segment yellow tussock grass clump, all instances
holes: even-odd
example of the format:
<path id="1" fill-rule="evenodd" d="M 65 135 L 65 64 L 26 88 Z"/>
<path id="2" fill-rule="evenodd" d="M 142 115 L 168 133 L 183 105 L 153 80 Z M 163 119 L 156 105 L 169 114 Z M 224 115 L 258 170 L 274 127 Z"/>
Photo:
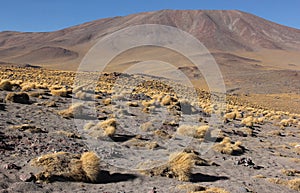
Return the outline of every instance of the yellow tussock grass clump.
<path id="1" fill-rule="evenodd" d="M 55 153 L 52 153 L 41 156 L 32 160 L 31 165 L 38 167 L 42 167 L 42 171 L 36 175 L 37 180 L 49 182 L 58 181 L 68 181 L 91 182 L 97 182 L 100 172 L 100 160 L 95 153 L 91 152 L 83 153 L 82 155 L 78 154 L 74 154 L 65 152 L 59 152 Z"/>
<path id="2" fill-rule="evenodd" d="M 154 101 L 153 99 L 148 101 L 144 100 L 142 101 L 142 105 L 145 107 L 149 107 L 153 105 L 154 105 L 155 101 L 155 99 Z"/>
<path id="3" fill-rule="evenodd" d="M 234 155 L 238 155 L 244 153 L 244 149 L 241 144 L 243 144 L 239 141 L 232 143 L 229 137 L 225 137 L 220 143 L 214 145 L 214 150 L 223 154 Z"/>
<path id="4" fill-rule="evenodd" d="M 300 175 L 300 171 L 295 169 L 284 169 L 283 168 L 282 173 L 288 176 L 293 176 Z"/>
<path id="5" fill-rule="evenodd" d="M 161 100 L 161 104 L 162 106 L 166 106 L 171 105 L 171 103 L 179 101 L 177 99 L 169 95 L 165 95 Z"/>
<path id="6" fill-rule="evenodd" d="M 223 189 L 214 187 L 204 187 L 200 185 L 194 184 L 185 184 L 181 185 L 177 185 L 176 187 L 177 189 L 186 190 L 187 192 L 188 193 L 229 193 L 229 192 Z"/>
<path id="7" fill-rule="evenodd" d="M 35 125 L 26 124 L 22 124 L 20 125 L 16 125 L 9 127 L 12 129 L 18 130 L 20 131 L 24 131 L 32 133 L 43 133 L 47 132 L 45 131 L 40 128 L 35 126 Z"/>
<path id="8" fill-rule="evenodd" d="M 150 121 L 148 122 L 146 122 L 140 125 L 140 129 L 145 132 L 151 131 L 155 130 L 155 128 L 152 122 Z"/>
<path id="9" fill-rule="evenodd" d="M 109 119 L 108 119 L 104 121 L 98 123 L 97 125 L 102 128 L 105 128 L 110 126 L 115 127 L 116 127 L 116 123 L 117 124 L 115 119 L 113 118 Z"/>
<path id="10" fill-rule="evenodd" d="M 123 145 L 131 147 L 135 147 L 144 148 L 152 150 L 160 146 L 157 144 L 159 143 L 155 142 L 147 141 L 135 138 L 133 138 L 129 140 L 124 143 L 123 144 Z"/>
<path id="11" fill-rule="evenodd" d="M 109 126 L 105 128 L 104 131 L 104 136 L 106 136 L 110 137 L 114 136 L 116 132 L 116 128 L 112 126 Z"/>
<path id="12" fill-rule="evenodd" d="M 138 107 L 140 105 L 136 102 L 127 102 L 127 105 L 131 107 Z"/>
<path id="13" fill-rule="evenodd" d="M 88 134 L 91 136 L 96 138 L 101 137 L 112 137 L 114 136 L 116 132 L 116 128 L 117 124 L 115 119 L 113 118 L 100 122 L 94 126 L 91 126 L 89 130 L 91 130 L 92 131 Z"/>
<path id="14" fill-rule="evenodd" d="M 241 124 L 243 124 L 248 127 L 253 127 L 254 123 L 253 125 L 254 120 L 252 116 L 248 116 L 250 117 L 244 118 L 241 122 Z"/>
<path id="15" fill-rule="evenodd" d="M 36 84 L 34 83 L 24 83 L 21 85 L 22 89 L 20 90 L 25 91 L 30 91 L 36 88 Z"/>
<path id="16" fill-rule="evenodd" d="M 172 137 L 172 135 L 171 135 L 165 131 L 163 130 L 156 130 L 152 133 L 155 135 L 161 138 L 166 139 L 171 139 Z"/>
<path id="17" fill-rule="evenodd" d="M 2 80 L 0 83 L 0 90 L 9 91 L 11 91 L 13 86 L 14 85 L 10 82 L 12 81 L 6 80 Z"/>
<path id="18" fill-rule="evenodd" d="M 299 191 L 300 191 L 300 178 L 293 179 L 291 180 L 287 180 L 275 178 L 271 178 L 267 180 L 269 181 L 276 184 L 282 185 L 294 190 Z"/>
<path id="19" fill-rule="evenodd" d="M 50 91 L 53 96 L 68 97 L 69 96 L 69 92 L 66 88 L 63 88 L 59 89 L 54 89 Z"/>
<path id="20" fill-rule="evenodd" d="M 27 104 L 31 103 L 30 102 L 30 98 L 28 94 L 26 93 L 21 92 L 17 93 L 8 93 L 6 96 L 5 100 L 8 101 L 16 103 Z"/>
<path id="21" fill-rule="evenodd" d="M 194 165 L 195 161 L 196 158 L 194 154 L 183 152 L 179 152 L 181 153 L 174 153 L 170 155 L 168 163 L 164 165 L 157 167 L 151 169 L 139 171 L 145 175 L 156 176 L 160 176 L 172 178 L 175 178 L 181 181 L 189 181 L 191 176 L 191 172 Z"/>
<path id="22" fill-rule="evenodd" d="M 85 124 L 83 129 L 85 130 L 89 130 L 90 129 L 94 126 L 96 125 L 92 122 L 89 122 Z"/>
<path id="23" fill-rule="evenodd" d="M 208 125 L 196 126 L 184 125 L 180 125 L 182 126 L 178 127 L 176 133 L 180 135 L 185 136 L 197 138 L 204 138 L 207 131 L 208 131 L 209 127 Z"/>
<path id="24" fill-rule="evenodd" d="M 231 119 L 232 120 L 236 119 L 236 112 L 229 112 L 231 113 L 226 113 L 223 117 L 226 119 Z"/>
<path id="25" fill-rule="evenodd" d="M 107 99 L 102 100 L 102 103 L 106 106 L 110 105 L 112 103 L 112 99 L 111 98 L 107 98 Z"/>
<path id="26" fill-rule="evenodd" d="M 85 107 L 82 103 L 76 103 L 72 105 L 67 109 L 62 110 L 57 113 L 65 118 L 73 118 L 77 116 L 81 116 L 83 115 L 83 111 Z"/>
<path id="27" fill-rule="evenodd" d="M 82 169 L 85 171 L 86 175 L 90 182 L 96 182 L 98 179 L 100 172 L 101 172 L 100 167 L 100 158 L 93 152 L 86 152 L 82 154 L 80 159 L 82 163 Z"/>

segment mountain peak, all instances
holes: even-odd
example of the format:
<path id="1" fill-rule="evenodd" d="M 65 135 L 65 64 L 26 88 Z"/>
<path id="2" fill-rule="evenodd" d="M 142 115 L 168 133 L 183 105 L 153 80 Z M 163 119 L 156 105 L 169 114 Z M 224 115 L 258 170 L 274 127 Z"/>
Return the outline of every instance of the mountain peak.
<path id="1" fill-rule="evenodd" d="M 237 10 L 162 10 L 135 14 L 122 17 L 107 18 L 93 21 L 54 32 L 40 33 L 0 32 L 0 54 L 1 60 L 8 62 L 31 62 L 35 63 L 42 62 L 35 59 L 36 55 L 31 53 L 45 53 L 38 50 L 45 51 L 44 47 L 52 47 L 55 53 L 64 49 L 73 54 L 73 57 L 59 55 L 65 60 L 72 58 L 73 63 L 78 63 L 89 48 L 97 42 L 101 38 L 119 30 L 131 26 L 145 24 L 158 24 L 176 27 L 191 34 L 206 46 L 210 50 L 225 52 L 244 51 L 256 51 L 265 49 L 280 50 L 300 50 L 300 30 L 280 25 L 248 13 Z M 48 57 L 48 63 L 53 62 Z M 75 55 L 79 58 L 74 60 Z"/>

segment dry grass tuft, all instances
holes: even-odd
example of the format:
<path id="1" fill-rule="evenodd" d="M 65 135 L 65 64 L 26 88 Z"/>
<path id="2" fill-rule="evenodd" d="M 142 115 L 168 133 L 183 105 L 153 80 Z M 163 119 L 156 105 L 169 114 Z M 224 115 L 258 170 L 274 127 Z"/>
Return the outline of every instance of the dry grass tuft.
<path id="1" fill-rule="evenodd" d="M 78 116 L 82 116 L 84 115 L 83 111 L 85 107 L 83 104 L 79 103 L 76 103 L 72 105 L 67 109 L 59 111 L 58 114 L 64 117 L 65 118 L 73 118 Z"/>
<path id="2" fill-rule="evenodd" d="M 209 127 L 208 125 L 198 126 L 182 125 L 181 126 L 177 128 L 177 134 L 184 136 L 187 136 L 197 138 L 204 138 L 207 131 L 208 131 Z"/>
<path id="3" fill-rule="evenodd" d="M 63 135 L 69 138 L 74 138 L 81 139 L 82 137 L 78 134 L 71 132 L 61 130 L 56 132 L 55 133 L 59 135 Z"/>
<path id="4" fill-rule="evenodd" d="M 34 83 L 24 83 L 21 85 L 22 89 L 20 90 L 25 91 L 27 91 L 25 92 L 30 91 L 36 88 L 36 84 Z"/>
<path id="5" fill-rule="evenodd" d="M 100 167 L 100 158 L 93 152 L 86 152 L 82 154 L 80 159 L 82 163 L 82 168 L 85 172 L 86 175 L 90 182 L 96 182 L 98 179 L 100 172 L 101 172 Z"/>
<path id="6" fill-rule="evenodd" d="M 146 122 L 140 125 L 140 129 L 145 132 L 152 131 L 156 130 L 155 129 L 155 128 L 152 122 L 150 121 L 148 122 Z"/>
<path id="7" fill-rule="evenodd" d="M 254 123 L 254 118 L 252 116 L 248 116 L 250 117 L 244 118 L 241 122 L 241 124 L 243 124 L 248 127 L 253 127 Z"/>
<path id="8" fill-rule="evenodd" d="M 123 145 L 127 146 L 132 147 L 144 148 L 152 150 L 160 146 L 157 144 L 159 143 L 155 142 L 147 141 L 135 138 L 133 138 L 123 143 Z"/>
<path id="9" fill-rule="evenodd" d="M 287 180 L 275 178 L 271 178 L 267 180 L 273 183 L 289 187 L 291 189 L 298 191 L 300 191 L 300 178 L 293 179 L 291 180 Z"/>
<path id="10" fill-rule="evenodd" d="M 11 91 L 13 86 L 13 84 L 8 80 L 2 80 L 0 83 L 0 90 L 9 91 Z"/>
<path id="11" fill-rule="evenodd" d="M 33 125 L 27 124 L 24 124 L 20 125 L 16 125 L 9 127 L 12 129 L 18 130 L 20 131 L 24 131 L 32 133 L 43 133 L 47 132 L 45 131 L 40 128 Z"/>
<path id="12" fill-rule="evenodd" d="M 116 131 L 117 124 L 115 119 L 113 118 L 103 121 L 93 126 L 91 125 L 89 129 L 87 130 L 91 130 L 89 134 L 91 136 L 96 138 L 103 137 L 113 137 L 115 135 Z"/>
<path id="13" fill-rule="evenodd" d="M 86 130 L 88 130 L 95 126 L 96 125 L 92 122 L 89 122 L 85 124 L 83 129 Z"/>
<path id="14" fill-rule="evenodd" d="M 225 137 L 220 143 L 214 145 L 214 150 L 223 154 L 234 155 L 239 155 L 243 153 L 244 153 L 244 149 L 241 144 L 243 144 L 239 141 L 232 143 L 229 137 Z"/>
<path id="15" fill-rule="evenodd" d="M 65 97 L 69 97 L 69 92 L 66 88 L 62 88 L 60 89 L 53 89 L 51 90 L 51 94 L 54 96 Z"/>
<path id="16" fill-rule="evenodd" d="M 284 169 L 283 168 L 282 173 L 288 176 L 293 176 L 300 175 L 300 171 L 299 170 L 291 169 Z"/>
<path id="17" fill-rule="evenodd" d="M 163 139 L 171 139 L 172 137 L 172 135 L 171 135 L 167 132 L 163 130 L 155 130 L 153 133 L 154 135 L 159 137 Z"/>
<path id="18" fill-rule="evenodd" d="M 102 103 L 106 106 L 110 105 L 112 103 L 112 99 L 111 98 L 107 98 L 103 100 L 102 99 Z"/>
<path id="19" fill-rule="evenodd" d="M 141 173 L 146 175 L 153 176 L 162 176 L 171 178 L 175 178 L 181 181 L 189 181 L 191 174 L 192 166 L 193 168 L 196 158 L 195 154 L 183 152 L 179 152 L 181 153 L 175 153 L 171 154 L 169 158 L 169 162 L 167 164 L 147 170 L 142 170 Z"/>
<path id="20" fill-rule="evenodd" d="M 55 153 L 52 153 L 41 156 L 32 160 L 31 163 L 33 166 L 42 167 L 42 171 L 36 175 L 37 180 L 49 182 L 58 181 L 70 181 L 93 182 L 97 182 L 100 172 L 100 160 L 95 153 L 91 152 L 84 153 L 81 155 L 77 154 L 73 154 L 65 152 L 59 152 Z"/>
<path id="21" fill-rule="evenodd" d="M 16 103 L 26 104 L 30 104 L 30 99 L 28 94 L 26 93 L 21 92 L 19 93 L 8 93 L 5 99 L 6 101 L 10 101 Z"/>
<path id="22" fill-rule="evenodd" d="M 108 119 L 104 121 L 98 123 L 97 125 L 102 128 L 105 128 L 110 126 L 115 127 L 117 126 L 116 120 L 113 118 L 109 119 Z"/>
<path id="23" fill-rule="evenodd" d="M 30 92 L 28 94 L 29 96 L 34 97 L 41 97 L 41 96 L 46 94 L 46 92 L 42 90 L 38 90 L 40 91 Z"/>
<path id="24" fill-rule="evenodd" d="M 127 102 L 127 105 L 131 107 L 138 107 L 139 106 L 138 102 Z"/>
<path id="25" fill-rule="evenodd" d="M 204 187 L 200 185 L 194 184 L 182 184 L 184 185 L 180 185 L 176 186 L 177 189 L 186 190 L 187 192 L 188 193 L 229 193 L 229 192 L 223 189 L 214 187 Z"/>

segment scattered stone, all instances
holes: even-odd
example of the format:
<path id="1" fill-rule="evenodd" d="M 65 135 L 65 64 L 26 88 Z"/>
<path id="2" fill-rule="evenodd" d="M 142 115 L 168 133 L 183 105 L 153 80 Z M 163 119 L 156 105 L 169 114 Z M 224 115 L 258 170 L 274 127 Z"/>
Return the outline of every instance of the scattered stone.
<path id="1" fill-rule="evenodd" d="M 16 165 L 13 163 L 8 163 L 10 164 L 5 164 L 3 165 L 3 169 L 10 170 L 14 169 L 18 170 L 22 168 L 21 167 Z"/>
<path id="2" fill-rule="evenodd" d="M 253 167 L 255 165 L 251 159 L 252 158 L 246 158 L 244 157 L 242 158 L 236 162 L 236 165 L 242 165 L 248 167 Z"/>
<path id="3" fill-rule="evenodd" d="M 21 181 L 26 182 L 31 182 L 36 180 L 36 177 L 31 173 L 27 174 L 29 173 L 25 174 L 21 174 L 19 177 Z"/>

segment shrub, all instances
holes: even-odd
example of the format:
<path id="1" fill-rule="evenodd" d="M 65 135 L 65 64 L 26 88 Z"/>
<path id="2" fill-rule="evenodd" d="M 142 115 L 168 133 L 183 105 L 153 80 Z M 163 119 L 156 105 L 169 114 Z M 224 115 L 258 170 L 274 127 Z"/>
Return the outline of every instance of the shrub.
<path id="1" fill-rule="evenodd" d="M 52 95 L 55 96 L 65 97 L 69 97 L 69 92 L 66 88 L 62 88 L 60 89 L 54 89 L 50 90 Z"/>
<path id="2" fill-rule="evenodd" d="M 208 125 L 196 126 L 185 125 L 181 125 L 181 126 L 177 128 L 177 134 L 184 136 L 187 136 L 197 138 L 204 138 L 207 131 L 208 131 L 209 127 Z"/>
<path id="3" fill-rule="evenodd" d="M 2 80 L 0 83 L 0 90 L 9 91 L 11 91 L 13 86 L 11 82 L 8 80 Z"/>
<path id="4" fill-rule="evenodd" d="M 239 141 L 232 143 L 229 137 L 225 137 L 220 143 L 214 145 L 214 150 L 223 154 L 234 155 L 238 155 L 244 153 L 244 149 L 241 144 L 243 144 Z"/>
<path id="5" fill-rule="evenodd" d="M 10 101 L 16 103 L 26 104 L 30 104 L 30 99 L 28 94 L 26 93 L 21 92 L 19 93 L 8 93 L 5 99 L 6 101 Z"/>
<path id="6" fill-rule="evenodd" d="M 182 152 L 178 153 L 174 153 L 170 155 L 168 163 L 164 165 L 145 170 L 139 171 L 143 174 L 153 176 L 162 176 L 171 178 L 175 178 L 181 181 L 189 181 L 191 174 L 192 169 L 194 165 L 195 159 L 195 155 L 190 153 Z"/>
<path id="7" fill-rule="evenodd" d="M 74 118 L 78 116 L 82 116 L 84 115 L 83 111 L 85 107 L 83 104 L 79 103 L 76 103 L 72 105 L 67 109 L 59 111 L 58 113 L 65 118 Z"/>
<path id="8" fill-rule="evenodd" d="M 37 180 L 49 182 L 58 181 L 69 181 L 90 182 L 95 182 L 99 179 L 100 173 L 100 160 L 95 153 L 91 152 L 84 153 L 81 155 L 77 154 L 73 154 L 65 152 L 58 152 L 56 153 L 52 153 L 41 156 L 32 160 L 31 165 L 39 167 L 42 167 L 42 171 L 36 175 Z"/>
<path id="9" fill-rule="evenodd" d="M 291 189 L 298 191 L 300 191 L 300 178 L 293 179 L 291 180 L 287 180 L 275 178 L 271 178 L 267 180 L 273 183 L 289 187 Z"/>

